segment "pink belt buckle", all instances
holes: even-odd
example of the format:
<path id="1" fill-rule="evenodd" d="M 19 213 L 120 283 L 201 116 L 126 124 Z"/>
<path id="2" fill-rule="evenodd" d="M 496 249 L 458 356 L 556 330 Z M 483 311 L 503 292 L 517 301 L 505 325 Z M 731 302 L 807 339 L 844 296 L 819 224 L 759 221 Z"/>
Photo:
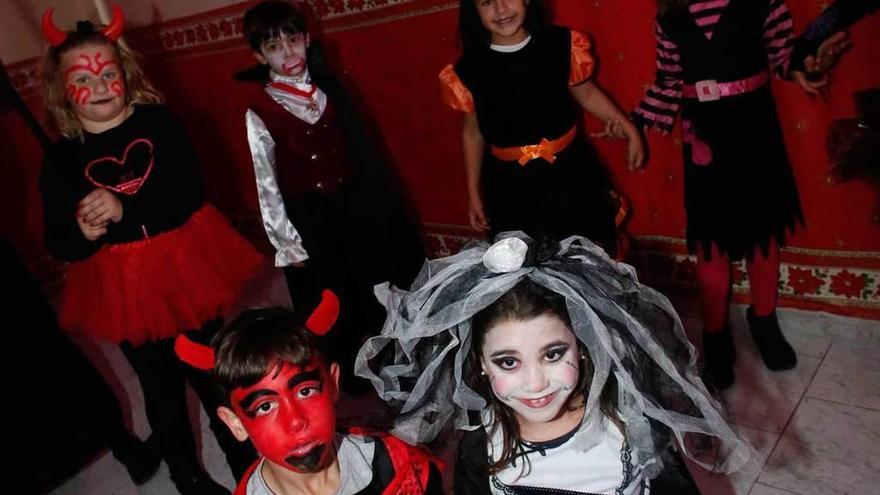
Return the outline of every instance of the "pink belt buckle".
<path id="1" fill-rule="evenodd" d="M 695 83 L 696 95 L 698 100 L 701 102 L 715 101 L 720 99 L 720 93 L 718 83 L 716 80 L 703 80 Z"/>

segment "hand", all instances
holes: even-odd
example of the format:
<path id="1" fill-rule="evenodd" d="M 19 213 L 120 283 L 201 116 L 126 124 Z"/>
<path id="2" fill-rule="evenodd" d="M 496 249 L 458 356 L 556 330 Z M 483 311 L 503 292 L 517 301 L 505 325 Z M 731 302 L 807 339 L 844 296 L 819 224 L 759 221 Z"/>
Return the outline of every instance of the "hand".
<path id="1" fill-rule="evenodd" d="M 78 226 L 86 239 L 90 241 L 94 241 L 107 233 L 107 224 L 92 225 L 92 224 L 84 221 L 82 217 L 78 216 L 76 218 Z"/>
<path id="2" fill-rule="evenodd" d="M 468 210 L 470 225 L 473 229 L 481 232 L 485 232 L 489 230 L 489 225 L 488 220 L 485 215 L 482 200 L 479 195 L 470 195 L 469 200 L 469 212 Z"/>
<path id="3" fill-rule="evenodd" d="M 121 201 L 112 193 L 106 189 L 99 188 L 94 190 L 84 197 L 79 203 L 77 214 L 77 219 L 96 227 L 102 225 L 106 226 L 108 222 L 118 223 L 121 220 L 123 212 Z"/>
<path id="4" fill-rule="evenodd" d="M 296 268 L 302 268 L 306 267 L 306 261 L 304 260 L 302 261 L 294 262 L 290 265 Z"/>
<path id="5" fill-rule="evenodd" d="M 596 133 L 591 133 L 590 136 L 594 138 L 626 139 L 627 135 L 624 128 L 624 125 L 621 120 L 615 117 L 607 119 L 604 131 Z"/>
<path id="6" fill-rule="evenodd" d="M 627 144 L 626 161 L 628 169 L 632 171 L 642 167 L 646 157 L 642 135 L 631 122 L 627 121 L 623 124 L 623 131 L 627 140 Z"/>
<path id="7" fill-rule="evenodd" d="M 800 86 L 807 94 L 814 95 L 820 94 L 820 89 L 828 84 L 828 74 L 823 74 L 817 79 L 810 79 L 803 71 L 792 71 L 791 76 L 792 80 Z"/>
<path id="8" fill-rule="evenodd" d="M 851 45 L 847 38 L 847 34 L 844 30 L 836 33 L 824 41 L 819 47 L 815 56 L 807 56 L 804 60 L 805 69 L 808 74 L 820 74 L 827 71 L 838 61 L 840 57 Z"/>

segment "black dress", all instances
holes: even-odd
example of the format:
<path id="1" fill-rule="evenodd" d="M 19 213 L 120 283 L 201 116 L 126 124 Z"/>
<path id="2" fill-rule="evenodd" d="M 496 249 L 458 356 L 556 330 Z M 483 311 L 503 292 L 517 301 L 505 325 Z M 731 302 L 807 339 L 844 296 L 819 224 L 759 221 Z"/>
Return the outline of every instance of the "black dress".
<path id="1" fill-rule="evenodd" d="M 553 164 L 539 157 L 522 165 L 518 162 L 501 160 L 491 153 L 490 146 L 506 148 L 534 145 L 545 139 L 554 140 L 577 127 L 580 109 L 570 93 L 570 86 L 585 81 L 589 73 L 583 79 L 572 81 L 573 50 L 583 49 L 582 58 L 590 59 L 584 48 L 573 47 L 573 38 L 580 34 L 558 26 L 546 26 L 533 33 L 527 44 L 515 52 L 499 52 L 487 47 L 464 54 L 454 65 L 454 73 L 472 97 L 481 132 L 487 145 L 482 162 L 482 181 L 485 207 L 493 233 L 519 229 L 530 235 L 562 238 L 572 235 L 582 235 L 609 248 L 614 248 L 615 231 L 614 218 L 616 207 L 610 195 L 611 182 L 594 149 L 578 130 L 573 142 L 557 154 Z"/>
<path id="2" fill-rule="evenodd" d="M 766 254 L 772 239 L 782 244 L 787 231 L 792 231 L 803 219 L 796 186 L 789 162 L 770 84 L 764 84 L 752 91 L 711 101 L 666 96 L 686 85 L 706 80 L 721 82 L 739 81 L 767 72 L 769 63 L 778 62 L 777 71 L 784 75 L 786 65 L 782 60 L 791 45 L 788 13 L 781 1 L 729 0 L 709 38 L 686 6 L 669 9 L 658 16 L 658 62 L 666 66 L 658 68 L 658 80 L 636 113 L 636 120 L 663 124 L 665 117 L 668 131 L 676 112 L 668 108 L 680 102 L 684 134 L 683 143 L 688 248 L 693 253 L 699 247 L 708 259 L 712 243 L 732 259 L 751 258 L 757 247 Z"/>

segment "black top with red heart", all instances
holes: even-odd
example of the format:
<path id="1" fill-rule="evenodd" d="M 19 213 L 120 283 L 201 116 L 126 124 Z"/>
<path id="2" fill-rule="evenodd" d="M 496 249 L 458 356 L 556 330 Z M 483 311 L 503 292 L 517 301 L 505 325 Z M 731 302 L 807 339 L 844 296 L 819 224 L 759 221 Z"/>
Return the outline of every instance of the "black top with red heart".
<path id="1" fill-rule="evenodd" d="M 71 261 L 87 258 L 105 244 L 115 244 L 136 241 L 182 226 L 204 202 L 203 182 L 197 153 L 183 125 L 164 105 L 135 105 L 132 114 L 120 125 L 98 134 L 84 133 L 83 139 L 62 139 L 45 155 L 40 183 L 44 204 L 45 242 L 50 254 L 59 259 Z M 106 234 L 96 241 L 89 241 L 84 238 L 75 219 L 79 201 L 96 188 L 104 188 L 115 194 L 123 204 L 123 217 L 118 223 L 111 223 Z"/>

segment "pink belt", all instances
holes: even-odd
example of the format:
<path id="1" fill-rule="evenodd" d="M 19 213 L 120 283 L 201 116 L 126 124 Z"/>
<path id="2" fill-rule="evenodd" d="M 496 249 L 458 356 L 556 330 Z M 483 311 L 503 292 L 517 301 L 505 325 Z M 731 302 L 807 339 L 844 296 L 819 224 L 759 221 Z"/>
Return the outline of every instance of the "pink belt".
<path id="1" fill-rule="evenodd" d="M 762 86 L 768 82 L 769 76 L 767 72 L 762 72 L 757 75 L 744 79 L 736 81 L 719 83 L 715 80 L 704 80 L 696 82 L 694 85 L 684 85 L 682 89 L 682 95 L 687 98 L 696 98 L 701 102 L 714 101 L 724 97 L 738 95 L 750 92 Z"/>

